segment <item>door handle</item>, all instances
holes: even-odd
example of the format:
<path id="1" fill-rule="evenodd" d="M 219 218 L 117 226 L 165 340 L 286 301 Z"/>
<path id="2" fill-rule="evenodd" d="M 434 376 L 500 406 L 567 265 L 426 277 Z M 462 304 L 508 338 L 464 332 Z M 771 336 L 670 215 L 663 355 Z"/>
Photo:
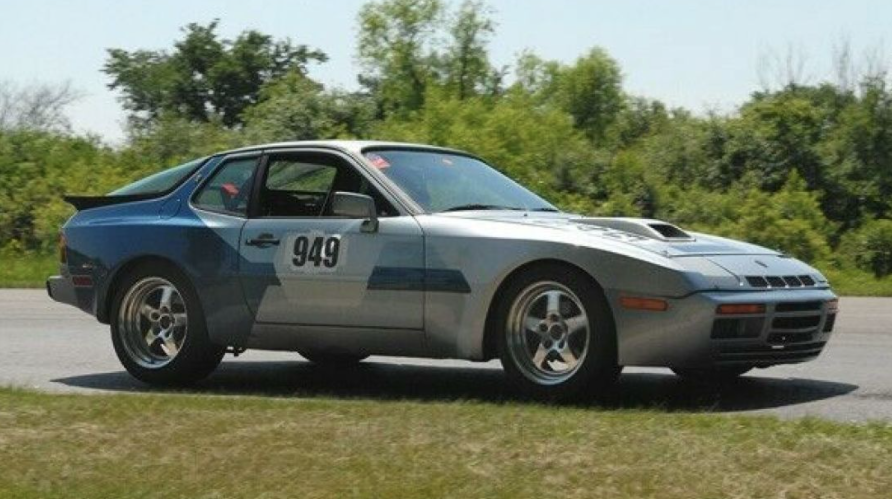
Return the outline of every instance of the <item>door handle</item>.
<path id="1" fill-rule="evenodd" d="M 260 248 L 263 248 L 271 246 L 277 246 L 280 244 L 280 240 L 275 238 L 272 234 L 264 233 L 255 238 L 246 240 L 245 244 L 249 246 L 256 246 Z"/>

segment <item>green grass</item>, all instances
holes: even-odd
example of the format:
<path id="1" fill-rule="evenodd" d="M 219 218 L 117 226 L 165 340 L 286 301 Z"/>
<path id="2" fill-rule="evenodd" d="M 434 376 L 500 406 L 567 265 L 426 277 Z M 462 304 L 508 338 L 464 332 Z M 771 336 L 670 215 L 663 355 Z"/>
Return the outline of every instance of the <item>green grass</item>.
<path id="1" fill-rule="evenodd" d="M 873 274 L 859 270 L 840 270 L 831 268 L 824 272 L 837 294 L 843 296 L 892 296 L 892 276 L 888 276 L 880 279 L 876 278 Z"/>
<path id="2" fill-rule="evenodd" d="M 0 288 L 17 288 L 44 287 L 47 276 L 58 273 L 58 259 L 56 255 L 15 254 L 3 250 L 0 254 Z"/>
<path id="3" fill-rule="evenodd" d="M 173 394 L 131 395 L 54 395 L 2 388 L 0 404 L 0 498 L 120 498 L 175 497 L 192 498 L 455 497 L 540 498 L 544 497 L 661 498 L 776 497 L 793 498 L 892 498 L 892 427 L 883 424 L 845 425 L 812 419 L 782 421 L 772 418 L 553 407 L 514 403 L 385 401 L 276 398 Z"/>

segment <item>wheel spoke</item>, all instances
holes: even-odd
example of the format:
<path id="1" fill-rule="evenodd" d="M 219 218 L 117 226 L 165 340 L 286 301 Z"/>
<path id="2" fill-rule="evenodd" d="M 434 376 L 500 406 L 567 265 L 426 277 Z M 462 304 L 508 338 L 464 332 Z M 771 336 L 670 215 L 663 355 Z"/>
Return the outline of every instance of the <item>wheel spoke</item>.
<path id="1" fill-rule="evenodd" d="M 568 335 L 572 335 L 581 331 L 585 331 L 588 327 L 588 321 L 585 315 L 581 314 L 576 316 L 565 319 L 568 331 Z"/>
<path id="2" fill-rule="evenodd" d="M 555 315 L 560 316 L 560 305 L 561 291 L 550 291 L 546 293 L 547 301 L 547 305 L 546 310 L 549 315 Z"/>
<path id="3" fill-rule="evenodd" d="M 178 352 L 179 348 L 176 343 L 172 335 L 167 335 L 169 336 L 164 337 L 161 347 L 167 356 L 171 357 L 175 356 Z"/>
<path id="4" fill-rule="evenodd" d="M 175 320 L 175 326 L 180 327 L 186 327 L 187 325 L 187 314 L 183 313 L 175 313 L 177 314 L 173 314 L 174 322 Z"/>
<path id="5" fill-rule="evenodd" d="M 529 316 L 524 320 L 525 329 L 530 332 L 536 333 L 538 335 L 542 335 L 539 329 L 539 325 L 543 320 L 535 317 Z"/>
<path id="6" fill-rule="evenodd" d="M 158 339 L 158 335 L 155 333 L 154 328 L 150 328 L 148 332 L 144 336 L 146 344 L 149 348 L 153 347 L 153 346 Z"/>
<path id="7" fill-rule="evenodd" d="M 157 313 L 158 311 L 157 309 L 148 304 L 143 304 L 139 311 L 142 316 L 151 321 L 152 320 L 152 315 Z"/>
<path id="8" fill-rule="evenodd" d="M 165 307 L 169 309 L 171 308 L 172 299 L 175 292 L 175 289 L 171 286 L 162 286 L 162 292 L 160 300 L 160 306 Z"/>
<path id="9" fill-rule="evenodd" d="M 548 350 L 540 343 L 532 359 L 533 364 L 538 368 L 542 368 L 544 363 L 547 358 Z"/>
<path id="10" fill-rule="evenodd" d="M 559 354 L 562 360 L 567 364 L 570 369 L 574 368 L 578 362 L 578 358 L 572 351 L 569 344 L 567 342 L 561 350 L 560 348 Z"/>

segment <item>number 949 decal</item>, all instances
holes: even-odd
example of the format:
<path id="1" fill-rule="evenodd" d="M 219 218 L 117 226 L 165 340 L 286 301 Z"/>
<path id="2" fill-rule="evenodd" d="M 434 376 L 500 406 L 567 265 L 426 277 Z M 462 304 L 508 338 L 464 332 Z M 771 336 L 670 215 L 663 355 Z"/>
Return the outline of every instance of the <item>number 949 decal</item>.
<path id="1" fill-rule="evenodd" d="M 292 270 L 300 272 L 320 272 L 333 271 L 344 261 L 344 246 L 340 234 L 324 234 L 320 232 L 312 232 L 314 233 L 296 234 L 288 238 L 287 252 L 285 256 Z"/>

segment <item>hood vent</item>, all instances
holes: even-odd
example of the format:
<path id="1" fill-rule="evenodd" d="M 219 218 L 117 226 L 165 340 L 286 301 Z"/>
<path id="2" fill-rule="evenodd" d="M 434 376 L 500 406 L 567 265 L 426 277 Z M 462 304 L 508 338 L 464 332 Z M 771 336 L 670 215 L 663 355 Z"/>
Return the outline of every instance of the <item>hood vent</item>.
<path id="1" fill-rule="evenodd" d="M 662 221 L 657 220 L 633 218 L 599 218 L 585 218 L 574 220 L 578 223 L 603 227 L 621 231 L 645 237 L 651 239 L 670 242 L 687 242 L 695 240 L 692 236 L 678 227 Z"/>

